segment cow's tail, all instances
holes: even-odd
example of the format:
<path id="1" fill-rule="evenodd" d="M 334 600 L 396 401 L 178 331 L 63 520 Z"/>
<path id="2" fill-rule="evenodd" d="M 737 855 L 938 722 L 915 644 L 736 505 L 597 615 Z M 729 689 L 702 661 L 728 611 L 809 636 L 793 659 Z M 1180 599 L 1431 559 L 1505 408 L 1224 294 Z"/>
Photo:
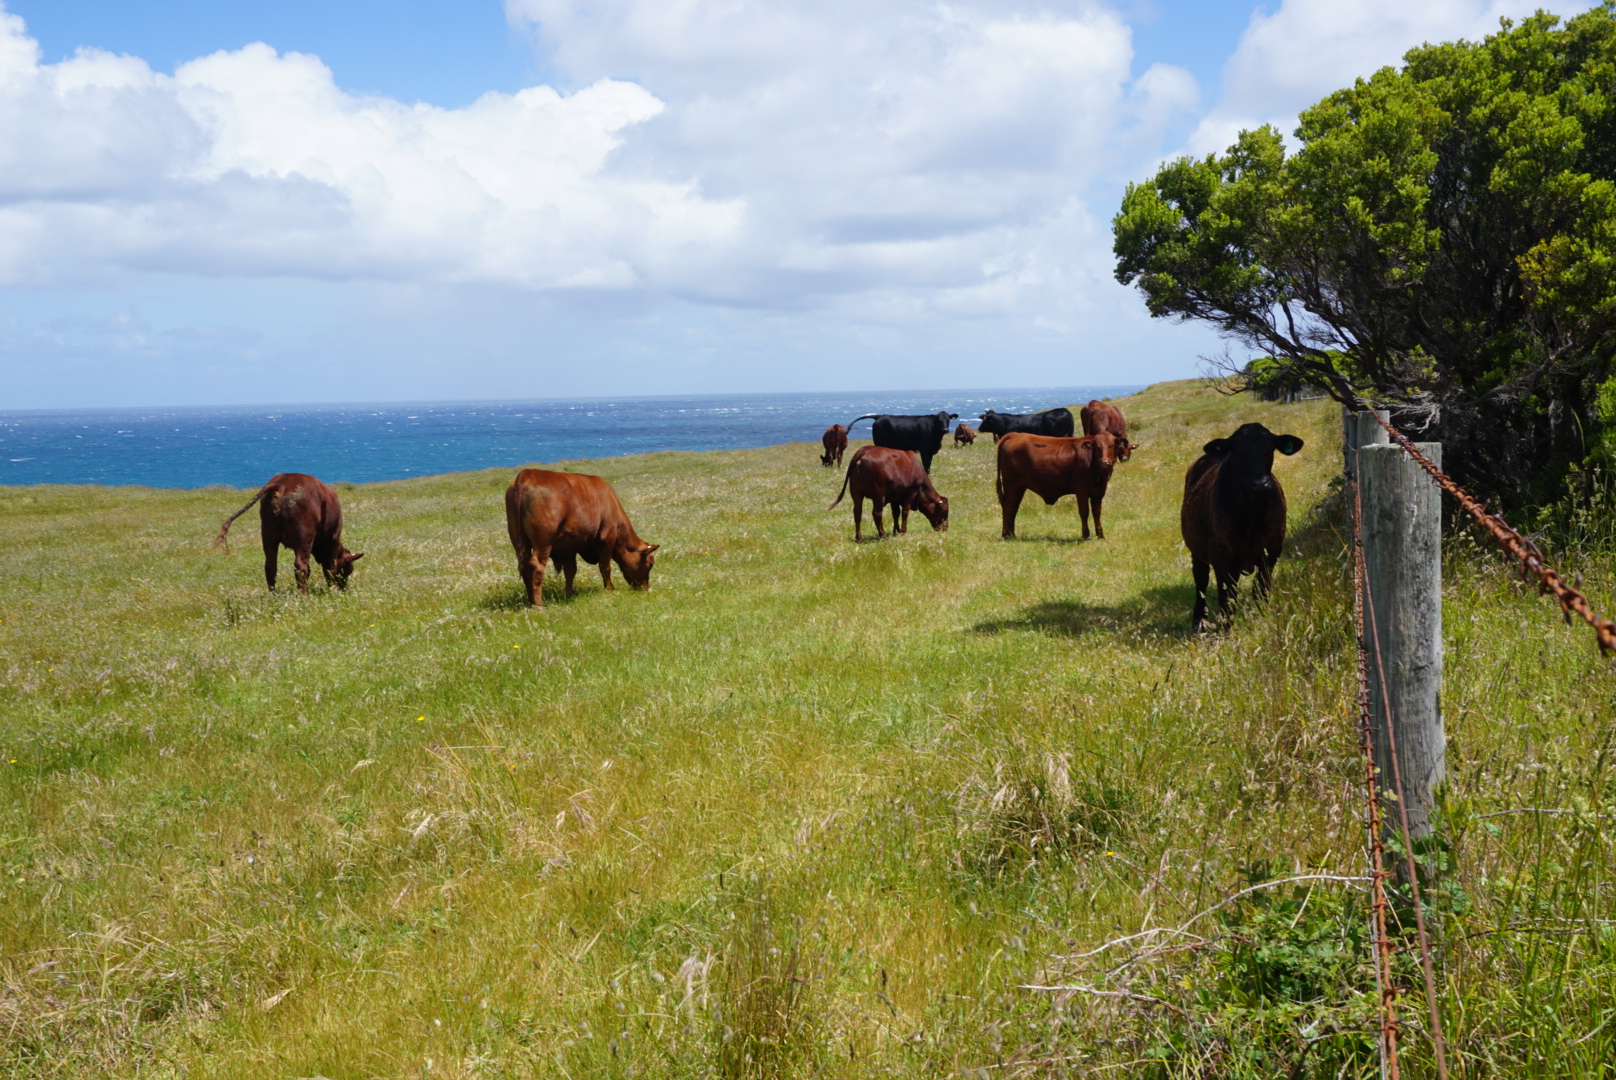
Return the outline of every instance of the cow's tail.
<path id="1" fill-rule="evenodd" d="M 996 496 L 1002 506 L 1004 497 L 1003 472 L 1003 460 L 1002 455 L 998 455 L 996 462 L 995 488 Z"/>
<path id="2" fill-rule="evenodd" d="M 853 425 L 862 420 L 868 419 L 873 420 L 878 418 L 881 414 L 866 414 L 855 419 L 846 425 L 849 431 L 850 432 Z"/>
<path id="3" fill-rule="evenodd" d="M 248 510 L 270 491 L 272 485 L 266 484 L 242 507 L 223 522 L 215 539 L 214 546 L 223 550 L 228 554 L 229 550 L 227 536 L 230 528 L 234 521 Z"/>
<path id="4" fill-rule="evenodd" d="M 835 501 L 827 507 L 827 510 L 833 509 L 840 504 L 845 496 L 850 483 L 851 473 L 854 467 L 858 464 L 860 454 L 856 453 L 853 459 L 849 464 L 846 471 L 841 491 Z"/>

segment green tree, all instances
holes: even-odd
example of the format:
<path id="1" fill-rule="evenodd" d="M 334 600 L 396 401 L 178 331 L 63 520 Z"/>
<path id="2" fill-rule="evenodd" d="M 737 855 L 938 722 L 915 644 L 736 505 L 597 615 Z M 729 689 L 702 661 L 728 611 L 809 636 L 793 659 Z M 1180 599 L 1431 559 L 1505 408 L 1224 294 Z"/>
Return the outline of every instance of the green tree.
<path id="1" fill-rule="evenodd" d="M 1541 498 L 1596 442 L 1599 394 L 1616 357 L 1616 5 L 1607 5 L 1566 21 L 1542 12 L 1483 41 L 1426 45 L 1409 52 L 1401 69 L 1386 68 L 1324 99 L 1301 114 L 1294 154 L 1270 126 L 1242 133 L 1225 154 L 1171 161 L 1146 182 L 1130 185 L 1113 223 L 1118 280 L 1139 286 L 1153 316 L 1207 321 L 1237 344 L 1266 357 L 1265 378 L 1318 386 L 1343 403 L 1376 402 L 1447 443 L 1448 458 L 1469 482 L 1491 492 Z"/>

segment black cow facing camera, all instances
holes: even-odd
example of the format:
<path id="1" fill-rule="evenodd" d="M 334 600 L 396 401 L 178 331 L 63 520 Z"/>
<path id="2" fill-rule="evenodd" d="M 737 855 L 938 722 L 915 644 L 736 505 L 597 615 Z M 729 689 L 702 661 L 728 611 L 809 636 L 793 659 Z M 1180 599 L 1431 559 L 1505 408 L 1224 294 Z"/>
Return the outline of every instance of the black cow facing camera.
<path id="1" fill-rule="evenodd" d="M 1227 618 L 1240 576 L 1255 571 L 1259 593 L 1266 595 L 1270 586 L 1272 570 L 1282 552 L 1286 533 L 1287 504 L 1281 483 L 1271 472 L 1275 452 L 1290 456 L 1303 449 L 1303 440 L 1293 435 L 1276 435 L 1260 423 L 1246 423 L 1228 437 L 1207 442 L 1203 454 L 1187 471 L 1181 513 L 1181 533 L 1191 554 L 1196 593 L 1191 625 L 1200 630 L 1206 626 L 1208 577 L 1215 573 L 1220 611 Z"/>

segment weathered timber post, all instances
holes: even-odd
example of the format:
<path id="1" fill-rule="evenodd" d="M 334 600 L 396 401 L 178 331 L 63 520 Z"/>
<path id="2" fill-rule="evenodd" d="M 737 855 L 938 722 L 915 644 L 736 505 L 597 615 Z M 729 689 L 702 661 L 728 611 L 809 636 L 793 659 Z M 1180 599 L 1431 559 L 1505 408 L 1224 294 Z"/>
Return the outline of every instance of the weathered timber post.
<path id="1" fill-rule="evenodd" d="M 1357 449 L 1362 446 L 1386 444 L 1390 441 L 1387 433 L 1376 421 L 1370 412 L 1354 412 L 1343 405 L 1342 410 L 1344 475 L 1350 482 L 1355 475 L 1355 457 Z M 1375 410 L 1376 414 L 1389 421 L 1389 410 Z"/>
<path id="2" fill-rule="evenodd" d="M 1433 832 L 1430 816 L 1435 790 L 1445 778 L 1445 738 L 1440 707 L 1442 660 L 1440 489 L 1416 462 L 1397 445 L 1359 445 L 1358 458 L 1365 571 L 1364 619 L 1375 755 L 1389 833 L 1402 833 L 1396 798 L 1397 780 L 1401 781 L 1410 836 L 1415 841 Z M 1441 443 L 1417 443 L 1419 450 L 1440 468 Z"/>

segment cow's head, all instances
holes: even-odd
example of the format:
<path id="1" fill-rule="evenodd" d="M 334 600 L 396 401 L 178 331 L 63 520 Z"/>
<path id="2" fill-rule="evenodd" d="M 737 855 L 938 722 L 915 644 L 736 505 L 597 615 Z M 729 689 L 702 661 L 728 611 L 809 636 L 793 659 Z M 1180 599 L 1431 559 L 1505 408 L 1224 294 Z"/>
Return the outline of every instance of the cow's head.
<path id="1" fill-rule="evenodd" d="M 1114 466 L 1118 461 L 1124 459 L 1123 452 L 1127 444 L 1125 439 L 1108 432 L 1101 432 L 1092 436 L 1084 437 L 1094 445 L 1095 453 L 1093 460 L 1095 465 L 1107 468 Z"/>
<path id="2" fill-rule="evenodd" d="M 646 544 L 642 541 L 638 545 L 626 548 L 618 559 L 619 566 L 625 578 L 634 589 L 649 589 L 650 571 L 655 563 L 653 554 L 661 545 Z"/>
<path id="3" fill-rule="evenodd" d="M 948 526 L 949 502 L 947 498 L 939 494 L 934 489 L 921 493 L 916 500 L 915 508 L 919 509 L 936 531 L 946 531 Z"/>
<path id="4" fill-rule="evenodd" d="M 995 410 L 989 409 L 983 412 L 978 428 L 979 432 L 995 435 L 1001 435 L 1006 433 L 1007 427 L 1006 422 Z"/>
<path id="5" fill-rule="evenodd" d="M 1223 476 L 1233 476 L 1232 482 L 1240 489 L 1255 494 L 1274 490 L 1275 482 L 1272 473 L 1273 456 L 1276 451 L 1287 456 L 1297 453 L 1304 445 L 1303 440 L 1293 435 L 1276 435 L 1260 423 L 1247 423 L 1227 438 L 1212 440 L 1203 447 L 1206 454 L 1224 459 Z"/>
<path id="6" fill-rule="evenodd" d="M 352 553 L 339 546 L 338 552 L 332 560 L 328 573 L 333 584 L 339 589 L 345 589 L 352 574 L 354 563 L 362 557 L 364 553 Z"/>
<path id="7" fill-rule="evenodd" d="M 951 420 L 957 419 L 957 414 L 952 414 L 943 409 L 934 415 L 937 422 L 937 430 L 946 433 L 949 429 L 949 425 Z"/>
<path id="8" fill-rule="evenodd" d="M 1116 460 L 1124 462 L 1129 460 L 1133 451 L 1139 448 L 1137 444 L 1132 444 L 1125 435 L 1115 435 L 1116 453 Z"/>

